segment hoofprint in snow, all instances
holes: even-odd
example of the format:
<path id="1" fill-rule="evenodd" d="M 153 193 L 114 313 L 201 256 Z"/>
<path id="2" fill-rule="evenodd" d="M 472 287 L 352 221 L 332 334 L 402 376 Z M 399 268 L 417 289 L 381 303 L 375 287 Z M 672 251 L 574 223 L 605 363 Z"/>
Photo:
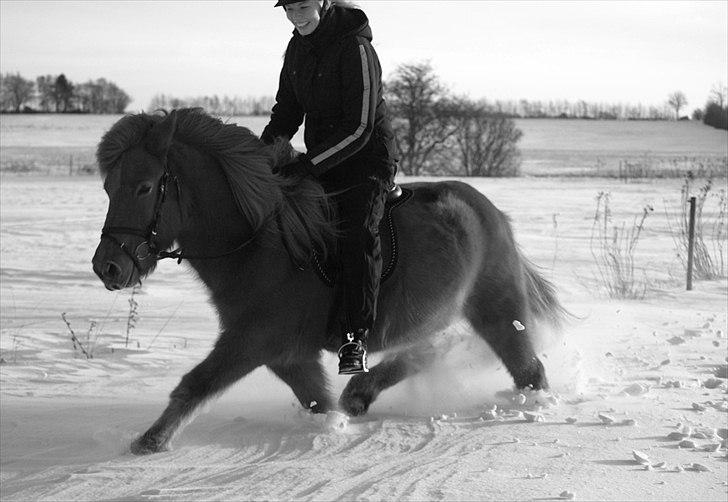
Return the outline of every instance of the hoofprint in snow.
<path id="1" fill-rule="evenodd" d="M 552 394 L 520 393 L 511 389 L 512 381 L 493 354 L 460 323 L 442 335 L 442 359 L 430 371 L 384 392 L 364 418 L 350 418 L 336 412 L 317 417 L 301 411 L 290 390 L 265 369 L 258 370 L 206 407 L 175 441 L 173 451 L 139 458 L 128 454 L 129 442 L 157 417 L 178 379 L 204 356 L 214 342 L 217 324 L 204 292 L 185 265 L 164 262 L 136 296 L 138 318 L 126 345 L 130 292 L 108 293 L 91 271 L 90 262 L 107 205 L 98 178 L 6 177 L 0 184 L 1 247 L 0 498 L 7 500 L 165 499 L 428 500 L 546 499 L 665 500 L 718 500 L 726 498 L 726 376 L 726 279 L 697 283 L 693 292 L 684 291 L 684 273 L 675 253 L 664 212 L 679 214 L 680 180 L 625 184 L 599 179 L 468 180 L 510 215 L 523 251 L 555 282 L 565 306 L 578 317 L 560 333 L 543 333 L 540 342 Z M 630 224 L 645 203 L 656 207 L 636 252 L 637 267 L 644 270 L 651 287 L 644 300 L 608 300 L 598 292 L 588 241 L 597 192 L 612 191 L 613 221 Z M 60 313 L 64 312 L 81 343 L 93 350 L 92 360 L 75 351 Z M 348 378 L 335 376 L 336 358 L 325 354 L 334 393 L 341 392 Z"/>

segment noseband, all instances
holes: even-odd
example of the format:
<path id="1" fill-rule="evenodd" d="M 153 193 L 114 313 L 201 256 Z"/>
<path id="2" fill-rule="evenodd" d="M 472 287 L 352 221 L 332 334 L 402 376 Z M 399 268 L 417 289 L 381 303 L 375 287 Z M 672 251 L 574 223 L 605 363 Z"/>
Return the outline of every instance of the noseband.
<path id="1" fill-rule="evenodd" d="M 117 244 L 122 251 L 131 259 L 140 275 L 143 275 L 142 263 L 150 259 L 157 261 L 167 258 L 177 259 L 178 265 L 184 259 L 212 259 L 221 258 L 236 253 L 252 242 L 258 235 L 257 231 L 247 240 L 232 250 L 216 255 L 191 255 L 182 252 L 181 248 L 171 251 L 160 250 L 156 242 L 158 227 L 164 202 L 166 201 L 170 183 L 174 183 L 177 189 L 178 205 L 180 198 L 180 183 L 178 178 L 172 174 L 167 165 L 167 158 L 165 157 L 163 166 L 164 172 L 159 181 L 153 216 L 152 220 L 145 230 L 135 228 L 118 226 L 117 227 L 105 226 L 101 233 L 101 239 L 107 239 Z M 132 251 L 123 240 L 118 239 L 114 234 L 133 235 L 141 237 L 145 240 Z"/>

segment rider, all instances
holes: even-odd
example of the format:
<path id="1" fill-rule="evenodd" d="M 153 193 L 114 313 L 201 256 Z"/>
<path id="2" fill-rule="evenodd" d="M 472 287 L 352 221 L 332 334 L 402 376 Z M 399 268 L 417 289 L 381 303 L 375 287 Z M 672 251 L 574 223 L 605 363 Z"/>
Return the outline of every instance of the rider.
<path id="1" fill-rule="evenodd" d="M 279 169 L 283 176 L 313 175 L 332 196 L 338 211 L 341 235 L 340 246 L 346 317 L 342 324 L 342 345 L 339 351 L 339 374 L 367 373 L 366 352 L 367 335 L 374 323 L 382 264 L 378 226 L 383 214 L 387 190 L 392 185 L 396 169 L 393 146 L 393 135 L 383 96 L 380 62 L 371 44 L 372 33 L 365 13 L 346 2 L 327 0 L 278 0 L 275 6 L 283 6 L 287 18 L 295 27 L 286 51 L 277 94 L 270 121 L 261 135 L 263 141 L 270 144 L 277 137 L 292 138 L 305 118 L 304 138 L 307 151 Z"/>

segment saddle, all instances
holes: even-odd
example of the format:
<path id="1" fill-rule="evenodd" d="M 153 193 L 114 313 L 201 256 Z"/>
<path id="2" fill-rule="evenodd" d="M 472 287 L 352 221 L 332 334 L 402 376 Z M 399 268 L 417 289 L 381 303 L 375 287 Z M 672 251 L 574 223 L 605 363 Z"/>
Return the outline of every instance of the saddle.
<path id="1" fill-rule="evenodd" d="M 387 195 L 384 213 L 379 225 L 379 232 L 381 244 L 382 262 L 382 271 L 381 282 L 386 281 L 392 274 L 397 263 L 398 255 L 398 247 L 396 227 L 392 218 L 393 211 L 408 201 L 413 195 L 413 191 L 395 184 L 389 190 Z M 315 252 L 312 259 L 313 269 L 325 285 L 334 287 L 340 266 L 336 257 L 332 257 L 325 261 Z"/>

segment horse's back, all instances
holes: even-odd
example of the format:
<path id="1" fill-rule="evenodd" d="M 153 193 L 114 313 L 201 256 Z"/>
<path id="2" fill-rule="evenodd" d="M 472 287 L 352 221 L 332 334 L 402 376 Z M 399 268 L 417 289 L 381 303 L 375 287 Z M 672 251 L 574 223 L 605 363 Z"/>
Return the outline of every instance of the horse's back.
<path id="1" fill-rule="evenodd" d="M 485 195 L 467 183 L 455 180 L 434 182 L 423 182 L 404 184 L 404 188 L 411 190 L 413 194 L 411 202 L 403 206 L 397 224 L 409 229 L 410 235 L 423 239 L 428 237 L 439 238 L 440 245 L 445 247 L 449 244 L 455 244 L 465 251 L 469 246 L 477 245 L 480 250 L 484 240 L 503 233 L 510 234 L 509 220 Z"/>
<path id="2" fill-rule="evenodd" d="M 383 283 L 378 321 L 396 331 L 417 332 L 434 332 L 445 327 L 458 317 L 478 278 L 482 276 L 485 269 L 497 261 L 489 251 L 493 245 L 504 246 L 505 252 L 518 253 L 511 237 L 507 218 L 482 194 L 468 184 L 457 181 L 403 183 L 403 188 L 412 191 L 412 197 L 393 212 L 393 222 L 397 232 L 398 262 L 390 278 Z M 390 241 L 383 239 L 383 255 L 389 256 Z M 404 311 L 417 316 L 405 319 L 400 315 Z"/>

